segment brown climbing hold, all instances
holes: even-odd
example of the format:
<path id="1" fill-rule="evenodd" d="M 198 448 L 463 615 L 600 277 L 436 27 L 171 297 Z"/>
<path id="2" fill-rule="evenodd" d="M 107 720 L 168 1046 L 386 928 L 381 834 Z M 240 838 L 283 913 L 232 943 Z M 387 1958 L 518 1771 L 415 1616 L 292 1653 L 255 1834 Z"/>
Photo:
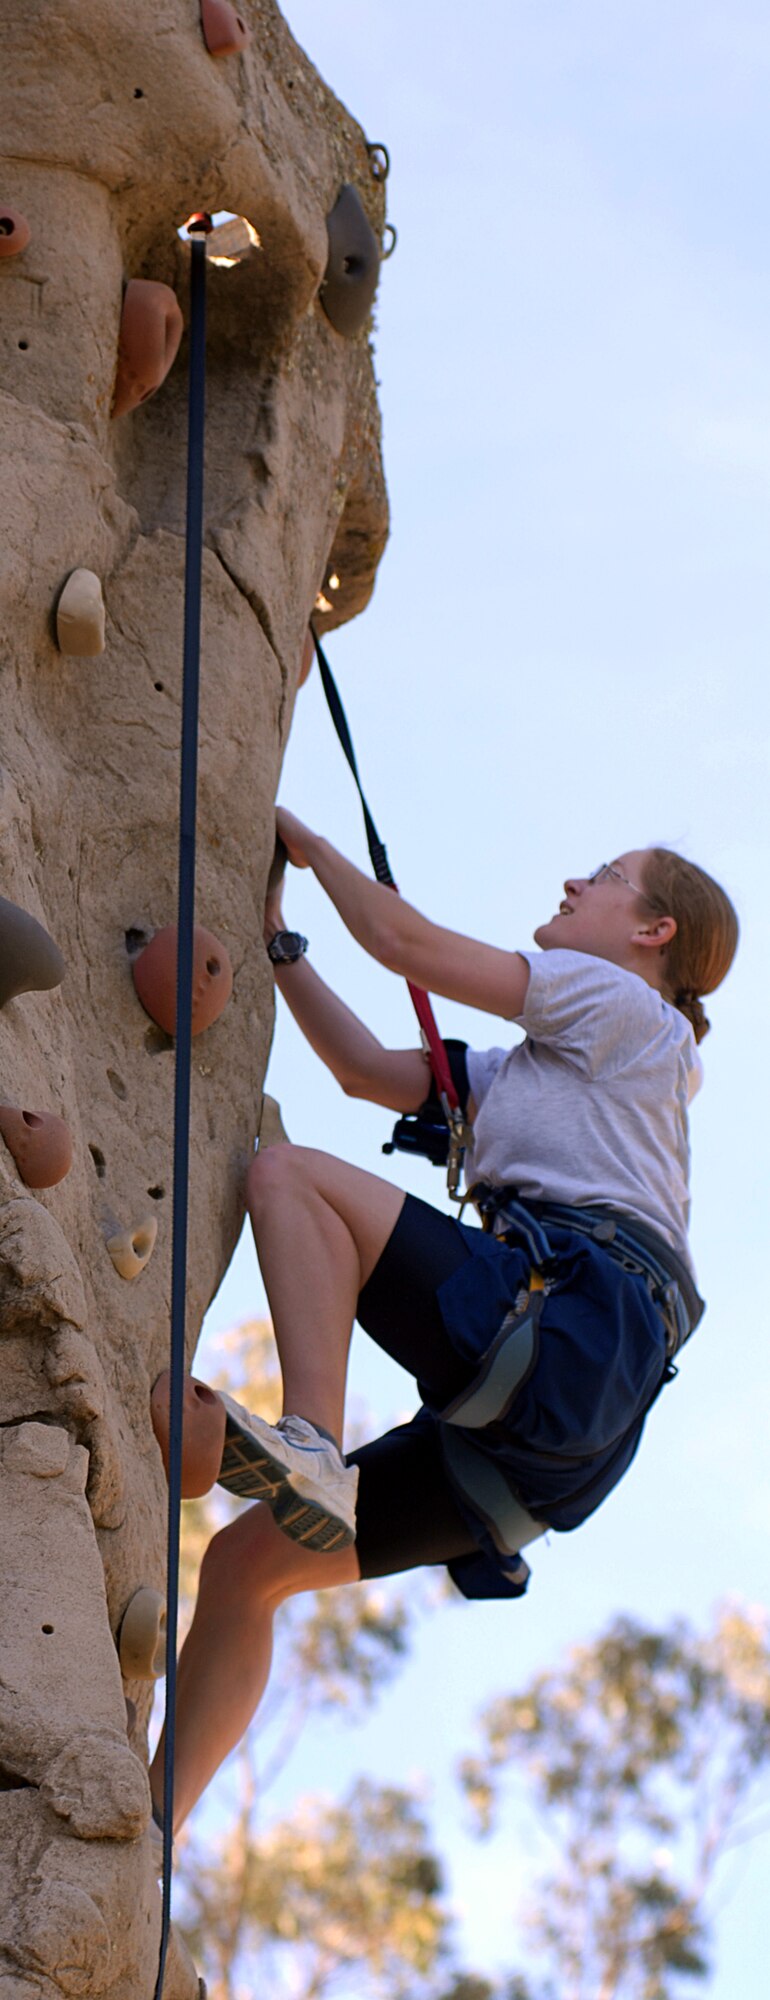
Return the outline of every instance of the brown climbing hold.
<path id="1" fill-rule="evenodd" d="M 65 962 L 59 949 L 42 925 L 26 911 L 0 896 L 0 1009 L 10 1000 L 23 992 L 48 990 L 60 984 L 65 972 Z"/>
<path id="2" fill-rule="evenodd" d="M 30 227 L 26 219 L 19 211 L 0 203 L 0 258 L 10 258 L 23 252 L 29 243 L 31 234 Z"/>
<path id="3" fill-rule="evenodd" d="M 183 329 L 183 316 L 175 294 L 170 286 L 157 281 L 133 279 L 128 282 L 124 295 L 119 338 L 117 375 L 112 410 L 113 417 L 127 413 L 149 398 L 163 383 L 177 354 Z"/>
<path id="4" fill-rule="evenodd" d="M 320 291 L 320 302 L 334 329 L 345 336 L 355 335 L 365 324 L 374 298 L 379 274 L 380 254 L 378 242 L 356 188 L 347 183 L 342 188 L 334 207 L 327 218 L 328 260 Z"/>
<path id="5" fill-rule="evenodd" d="M 74 657 L 94 657 L 102 653 L 105 647 L 105 611 L 100 578 L 87 568 L 78 568 L 70 574 L 59 597 L 56 613 L 57 641 L 62 654 Z"/>
<path id="6" fill-rule="evenodd" d="M 113 1232 L 107 1239 L 106 1246 L 118 1276 L 129 1282 L 140 1275 L 150 1261 L 157 1237 L 158 1227 L 155 1217 L 150 1216 L 135 1228 Z"/>
<path id="7" fill-rule="evenodd" d="M 123 1615 L 118 1636 L 118 1647 L 121 1671 L 124 1679 L 158 1679 L 165 1671 L 166 1603 L 160 1592 L 150 1586 L 144 1586 L 134 1593 Z"/>
<path id="8" fill-rule="evenodd" d="M 216 57 L 239 53 L 250 41 L 250 31 L 230 0 L 201 0 L 201 24 L 206 46 L 210 54 Z"/>
<path id="9" fill-rule="evenodd" d="M 64 1120 L 52 1113 L 37 1113 L 4 1104 L 0 1106 L 0 1133 L 16 1164 L 20 1176 L 25 1185 L 33 1189 L 54 1187 L 65 1178 L 72 1164 L 72 1140 Z"/>
<path id="10" fill-rule="evenodd" d="M 177 926 L 169 925 L 157 933 L 132 964 L 132 972 L 138 997 L 150 1017 L 168 1033 L 174 1035 L 176 1027 Z M 213 934 L 202 926 L 194 926 L 193 947 L 192 1034 L 197 1035 L 214 1023 L 222 1013 L 230 997 L 233 981 L 232 965 L 227 950 Z"/>

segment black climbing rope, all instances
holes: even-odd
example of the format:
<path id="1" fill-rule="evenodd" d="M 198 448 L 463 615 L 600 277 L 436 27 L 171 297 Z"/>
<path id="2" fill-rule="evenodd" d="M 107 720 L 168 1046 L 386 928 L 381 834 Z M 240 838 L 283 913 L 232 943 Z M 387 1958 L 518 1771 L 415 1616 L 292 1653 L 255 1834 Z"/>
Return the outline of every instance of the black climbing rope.
<path id="1" fill-rule="evenodd" d="M 172 1271 L 168 1493 L 166 1690 L 164 1776 L 162 1919 L 159 1967 L 154 2000 L 162 1997 L 170 1923 L 175 1735 L 176 1671 L 182 1456 L 182 1420 L 185 1360 L 187 1242 L 196 822 L 204 456 L 206 313 L 206 236 L 213 226 L 209 216 L 195 215 L 187 225 L 191 244 L 191 265 L 187 496 L 181 743 L 174 1129 Z"/>

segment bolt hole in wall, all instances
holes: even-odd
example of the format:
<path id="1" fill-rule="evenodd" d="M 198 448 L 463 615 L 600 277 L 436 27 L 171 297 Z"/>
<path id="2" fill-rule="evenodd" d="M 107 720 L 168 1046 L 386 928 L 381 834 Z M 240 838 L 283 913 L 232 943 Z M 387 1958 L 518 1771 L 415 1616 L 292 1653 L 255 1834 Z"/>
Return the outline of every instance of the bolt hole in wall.
<path id="1" fill-rule="evenodd" d="M 48 1635 L 52 1635 L 54 1632 L 54 1626 L 50 1624 L 43 1624 L 41 1628 L 43 1634 Z"/>
<path id="2" fill-rule="evenodd" d="M 125 931 L 125 946 L 129 955 L 133 955 L 142 949 L 149 942 L 148 933 L 139 927 L 131 927 Z"/>
<path id="3" fill-rule="evenodd" d="M 139 100 L 144 98 L 144 91 L 140 88 L 135 88 L 133 93 L 134 99 Z"/>
<path id="4" fill-rule="evenodd" d="M 161 1200 L 165 1198 L 165 1188 L 161 1184 L 150 1187 L 147 1191 L 150 1198 L 157 1201 Z"/>
<path id="5" fill-rule="evenodd" d="M 22 351 L 28 351 L 29 347 L 29 342 L 23 339 L 18 341 L 18 349 Z"/>
<path id="6" fill-rule="evenodd" d="M 165 691 L 163 682 L 155 682 L 154 685 L 155 691 L 161 692 Z"/>

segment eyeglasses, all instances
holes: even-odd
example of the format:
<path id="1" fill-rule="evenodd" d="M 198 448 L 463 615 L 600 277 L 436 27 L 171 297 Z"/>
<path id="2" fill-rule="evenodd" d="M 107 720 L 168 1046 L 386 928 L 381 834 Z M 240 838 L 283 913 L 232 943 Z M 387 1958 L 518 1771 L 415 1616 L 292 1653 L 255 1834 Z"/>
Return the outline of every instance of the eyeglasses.
<path id="1" fill-rule="evenodd" d="M 635 894 L 647 900 L 646 892 L 629 880 L 615 864 L 602 864 L 586 878 L 591 884 L 610 879 L 621 883 L 633 890 Z"/>

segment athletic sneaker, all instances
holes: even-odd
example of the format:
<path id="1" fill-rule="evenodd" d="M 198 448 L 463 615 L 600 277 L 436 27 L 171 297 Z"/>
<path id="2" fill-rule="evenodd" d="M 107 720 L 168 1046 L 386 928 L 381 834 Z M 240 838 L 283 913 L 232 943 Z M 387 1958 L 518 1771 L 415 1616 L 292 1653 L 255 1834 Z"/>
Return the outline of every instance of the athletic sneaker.
<path id="1" fill-rule="evenodd" d="M 225 1444 L 217 1483 L 241 1497 L 263 1500 L 269 1507 L 278 1527 L 294 1540 L 315 1551 L 329 1552 L 349 1546 L 355 1539 L 355 1506 L 358 1482 L 358 1467 L 347 1467 L 334 1441 L 300 1416 L 286 1415 L 274 1426 L 246 1410 L 226 1394 L 221 1397 L 226 1410 Z"/>

